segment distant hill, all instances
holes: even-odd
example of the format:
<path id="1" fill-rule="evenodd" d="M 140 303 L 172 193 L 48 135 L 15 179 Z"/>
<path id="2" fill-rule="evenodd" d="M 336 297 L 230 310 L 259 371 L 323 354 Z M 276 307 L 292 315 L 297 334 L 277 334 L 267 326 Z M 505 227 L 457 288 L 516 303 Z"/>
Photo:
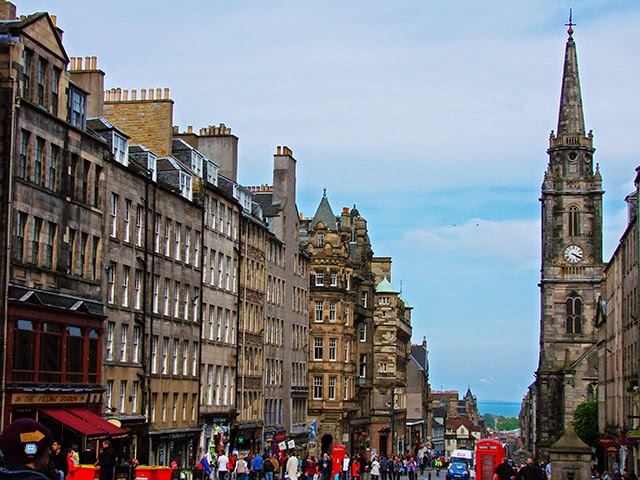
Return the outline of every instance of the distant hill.
<path id="1" fill-rule="evenodd" d="M 519 414 L 521 406 L 520 402 L 494 401 L 486 401 L 478 400 L 478 410 L 481 415 L 489 414 L 497 416 L 501 416 L 509 418 L 513 417 L 517 418 Z"/>

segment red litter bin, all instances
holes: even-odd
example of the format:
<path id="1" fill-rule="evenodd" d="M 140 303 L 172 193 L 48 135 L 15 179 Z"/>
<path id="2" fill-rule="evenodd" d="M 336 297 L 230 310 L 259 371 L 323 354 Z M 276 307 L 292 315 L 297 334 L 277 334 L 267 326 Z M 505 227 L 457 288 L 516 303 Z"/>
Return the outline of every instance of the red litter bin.
<path id="1" fill-rule="evenodd" d="M 75 472 L 73 476 L 74 480 L 93 480 L 99 478 L 99 470 L 92 465 L 79 465 L 79 469 Z"/>
<path id="2" fill-rule="evenodd" d="M 164 466 L 157 466 L 159 467 L 155 467 L 155 478 L 151 480 L 171 480 L 173 471 L 177 470 L 170 467 Z"/>
<path id="3" fill-rule="evenodd" d="M 157 467 L 149 466 L 142 466 L 138 465 L 135 470 L 136 480 L 156 480 L 156 473 Z"/>

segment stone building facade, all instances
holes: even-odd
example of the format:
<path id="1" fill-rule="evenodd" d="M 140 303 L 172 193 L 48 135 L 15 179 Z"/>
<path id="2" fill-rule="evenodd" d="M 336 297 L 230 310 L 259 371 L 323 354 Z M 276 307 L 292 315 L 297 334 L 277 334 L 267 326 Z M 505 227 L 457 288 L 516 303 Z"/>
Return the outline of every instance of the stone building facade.
<path id="1" fill-rule="evenodd" d="M 407 368 L 410 361 L 411 349 L 411 308 L 406 305 L 398 289 L 391 284 L 391 259 L 386 256 L 373 259 L 373 270 L 375 274 L 376 287 L 373 301 L 374 308 L 373 360 L 374 377 L 372 395 L 372 410 L 371 443 L 382 454 L 389 455 L 404 451 L 412 443 L 406 433 L 407 415 L 407 399 L 408 387 Z"/>
<path id="2" fill-rule="evenodd" d="M 598 314 L 598 400 L 599 426 L 603 436 L 600 463 L 601 469 L 612 470 L 614 462 L 619 464 L 621 471 L 637 471 L 640 464 L 640 454 L 635 435 L 638 429 L 638 417 L 640 413 L 638 398 L 639 391 L 640 365 L 638 354 L 640 331 L 638 320 L 638 243 L 639 239 L 637 214 L 638 210 L 638 188 L 640 177 L 635 180 L 636 191 L 627 197 L 628 209 L 628 225 L 604 271 L 604 280 L 602 286 L 602 300 Z"/>
<path id="3" fill-rule="evenodd" d="M 542 240 L 540 354 L 534 387 L 535 412 L 534 442 L 536 455 L 544 458 L 548 449 L 572 420 L 572 415 L 577 405 L 596 393 L 597 374 L 596 369 L 597 358 L 595 346 L 597 339 L 595 320 L 603 272 L 602 251 L 602 178 L 593 161 L 593 134 L 585 131 L 576 49 L 571 26 L 566 46 L 559 116 L 557 131 L 550 134 L 548 154 L 549 161 L 542 186 Z"/>
<path id="4" fill-rule="evenodd" d="M 40 13 L 17 19 L 15 5 L 4 1 L 0 5 L 0 29 L 3 39 L 0 45 L 0 112 L 2 163 L 0 170 L 1 235 L 0 280 L 3 301 L 0 307 L 3 337 L 7 347 L 2 352 L 2 405 L 0 428 L 17 417 L 36 418 L 49 426 L 56 437 L 86 445 L 89 436 L 98 437 L 110 434 L 119 438 L 127 433 L 101 418 L 104 403 L 102 361 L 103 321 L 105 317 L 103 256 L 106 246 L 103 236 L 107 216 L 106 187 L 104 173 L 112 159 L 109 144 L 87 131 L 87 92 L 72 81 L 66 71 L 69 60 L 61 40 L 62 32 L 47 13 Z M 77 429 L 70 429 L 61 419 L 68 417 Z M 86 419 L 94 423 L 95 428 L 81 428 Z"/>
<path id="5" fill-rule="evenodd" d="M 293 440 L 297 446 L 305 446 L 310 437 L 307 423 L 308 387 L 307 365 L 308 359 L 307 341 L 309 332 L 308 285 L 309 257 L 299 246 L 300 219 L 296 203 L 296 161 L 291 150 L 287 146 L 277 147 L 274 157 L 273 178 L 272 185 L 252 188 L 252 192 L 260 205 L 269 227 L 266 256 L 266 295 L 264 349 L 265 365 L 264 388 L 264 448 L 272 453 L 279 453 L 282 442 Z"/>
<path id="6" fill-rule="evenodd" d="M 373 306 L 375 278 L 371 269 L 373 254 L 365 221 L 355 207 L 351 210 L 344 208 L 340 219 L 334 215 L 325 192 L 313 218 L 302 222 L 303 242 L 310 257 L 310 279 L 309 390 L 309 420 L 318 422 L 319 451 L 328 451 L 333 443 L 344 443 L 354 453 L 371 446 L 371 407 L 370 396 L 373 385 Z"/>

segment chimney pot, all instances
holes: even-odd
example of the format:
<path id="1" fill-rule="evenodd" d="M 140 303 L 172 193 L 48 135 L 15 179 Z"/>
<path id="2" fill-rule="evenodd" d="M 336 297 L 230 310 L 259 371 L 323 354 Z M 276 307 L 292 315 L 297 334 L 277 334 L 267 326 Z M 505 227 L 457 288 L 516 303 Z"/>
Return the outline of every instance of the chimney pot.
<path id="1" fill-rule="evenodd" d="M 193 126 L 189 125 L 187 128 L 187 133 L 191 134 L 192 132 L 193 134 Z"/>

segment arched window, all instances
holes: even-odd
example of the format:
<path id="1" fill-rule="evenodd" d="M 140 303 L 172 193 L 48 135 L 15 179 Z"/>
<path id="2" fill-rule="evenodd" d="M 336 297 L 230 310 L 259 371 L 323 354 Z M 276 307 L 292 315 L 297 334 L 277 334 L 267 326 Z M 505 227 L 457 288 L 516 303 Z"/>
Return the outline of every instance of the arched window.
<path id="1" fill-rule="evenodd" d="M 576 293 L 572 292 L 566 300 L 566 332 L 569 333 L 578 334 L 582 333 L 582 301 Z"/>
<path id="2" fill-rule="evenodd" d="M 580 233 L 579 223 L 580 219 L 579 208 L 575 205 L 571 205 L 568 209 L 568 232 L 569 236 L 578 236 Z"/>

